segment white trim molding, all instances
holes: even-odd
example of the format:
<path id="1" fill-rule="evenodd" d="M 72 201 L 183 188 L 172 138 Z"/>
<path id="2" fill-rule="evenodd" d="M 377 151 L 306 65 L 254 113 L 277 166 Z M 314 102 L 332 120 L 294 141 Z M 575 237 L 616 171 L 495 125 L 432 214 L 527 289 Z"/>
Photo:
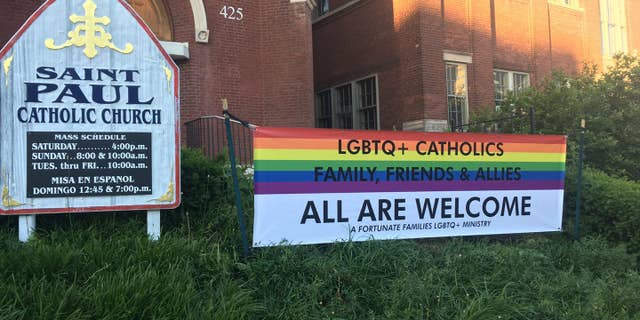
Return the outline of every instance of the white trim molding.
<path id="1" fill-rule="evenodd" d="M 447 50 L 443 50 L 443 60 L 445 61 L 462 63 L 467 64 L 472 64 L 472 54 L 468 53 L 453 51 Z"/>
<path id="2" fill-rule="evenodd" d="M 313 10 L 316 7 L 317 3 L 315 0 L 290 0 L 290 3 L 295 3 L 306 2 L 307 6 L 308 4 L 309 9 Z"/>
<path id="3" fill-rule="evenodd" d="M 194 21 L 195 33 L 195 41 L 199 43 L 209 43 L 209 30 L 207 24 L 207 20 L 205 8 L 203 0 L 189 0 L 192 8 Z"/>
<path id="4" fill-rule="evenodd" d="M 181 60 L 186 60 L 190 58 L 189 51 L 189 44 L 186 42 L 176 42 L 160 41 L 161 44 L 165 51 L 170 55 L 172 59 L 176 61 Z"/>

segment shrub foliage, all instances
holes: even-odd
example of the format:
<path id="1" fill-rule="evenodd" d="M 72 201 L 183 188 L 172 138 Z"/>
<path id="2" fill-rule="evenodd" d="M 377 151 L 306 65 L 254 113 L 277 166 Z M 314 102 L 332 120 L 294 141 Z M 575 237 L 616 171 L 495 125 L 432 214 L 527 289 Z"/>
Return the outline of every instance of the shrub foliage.
<path id="1" fill-rule="evenodd" d="M 576 158 L 579 127 L 581 119 L 586 119 L 585 158 L 587 165 L 615 176 L 624 176 L 634 180 L 640 180 L 640 167 L 636 164 L 640 156 L 640 118 L 640 57 L 633 55 L 618 55 L 615 59 L 615 64 L 606 72 L 599 75 L 595 66 L 585 66 L 582 73 L 574 77 L 556 71 L 539 86 L 516 96 L 511 95 L 498 111 L 488 108 L 475 114 L 474 122 L 529 113 L 529 107 L 534 107 L 536 132 L 543 134 L 563 134 L 569 136 L 569 145 L 568 156 L 571 164 Z M 507 133 L 529 133 L 529 117 L 521 117 L 500 123 L 500 131 Z"/>
<path id="2" fill-rule="evenodd" d="M 586 119 L 584 158 L 586 167 L 592 168 L 586 171 L 582 206 L 584 233 L 601 235 L 612 241 L 626 244 L 631 252 L 640 253 L 640 199 L 640 167 L 637 160 L 640 156 L 640 64 L 638 55 L 618 55 L 613 66 L 601 75 L 594 66 L 586 66 L 580 75 L 574 77 L 558 72 L 554 73 L 540 85 L 516 96 L 510 96 L 504 106 L 496 111 L 483 111 L 476 114 L 475 121 L 504 118 L 527 113 L 530 107 L 535 107 L 535 122 L 537 133 L 568 135 L 568 158 L 566 186 L 566 218 L 571 225 L 575 207 L 576 177 L 580 119 Z M 530 128 L 528 116 L 499 123 L 500 130 L 507 133 L 528 133 Z"/>

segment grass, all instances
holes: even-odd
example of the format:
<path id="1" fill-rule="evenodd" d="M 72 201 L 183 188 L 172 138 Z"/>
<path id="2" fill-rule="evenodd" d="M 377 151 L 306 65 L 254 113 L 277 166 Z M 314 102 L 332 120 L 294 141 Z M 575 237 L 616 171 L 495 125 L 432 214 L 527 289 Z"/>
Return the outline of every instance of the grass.
<path id="1" fill-rule="evenodd" d="M 445 239 L 424 241 L 376 241 L 315 246 L 279 247 L 254 250 L 252 257 L 245 262 L 239 255 L 241 251 L 233 207 L 220 205 L 195 214 L 177 211 L 163 214 L 164 232 L 160 241 L 151 242 L 145 238 L 144 214 L 99 214 L 47 216 L 38 218 L 39 229 L 34 240 L 26 244 L 18 244 L 15 218 L 1 218 L 0 241 L 0 319 L 640 319 L 640 277 L 635 257 L 601 239 L 590 237 L 576 243 L 559 234 L 494 239 L 486 238 Z"/>

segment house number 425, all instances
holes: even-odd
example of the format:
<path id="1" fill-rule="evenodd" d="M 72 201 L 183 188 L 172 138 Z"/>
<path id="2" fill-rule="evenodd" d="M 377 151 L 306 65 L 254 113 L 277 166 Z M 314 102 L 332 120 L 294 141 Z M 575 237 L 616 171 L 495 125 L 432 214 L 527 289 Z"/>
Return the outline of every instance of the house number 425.
<path id="1" fill-rule="evenodd" d="M 225 6 L 227 5 L 223 6 L 219 14 L 222 15 L 225 19 L 241 21 L 244 17 L 243 12 L 243 8 L 241 8 L 230 6 Z"/>

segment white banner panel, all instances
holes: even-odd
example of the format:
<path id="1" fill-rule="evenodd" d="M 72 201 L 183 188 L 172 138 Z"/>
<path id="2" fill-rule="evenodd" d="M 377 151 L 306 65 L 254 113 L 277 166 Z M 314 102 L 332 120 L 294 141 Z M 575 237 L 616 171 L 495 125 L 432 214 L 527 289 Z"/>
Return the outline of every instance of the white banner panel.
<path id="1" fill-rule="evenodd" d="M 255 205 L 260 211 L 270 213 L 257 215 L 254 230 L 254 246 L 265 246 L 284 243 L 293 244 L 315 244 L 351 240 L 430 238 L 436 237 L 561 231 L 562 216 L 556 213 L 562 211 L 563 190 L 543 190 L 541 191 L 506 191 L 497 196 L 495 192 L 451 192 L 348 194 L 305 194 L 287 195 L 286 202 L 277 197 L 257 195 L 255 199 Z"/>

